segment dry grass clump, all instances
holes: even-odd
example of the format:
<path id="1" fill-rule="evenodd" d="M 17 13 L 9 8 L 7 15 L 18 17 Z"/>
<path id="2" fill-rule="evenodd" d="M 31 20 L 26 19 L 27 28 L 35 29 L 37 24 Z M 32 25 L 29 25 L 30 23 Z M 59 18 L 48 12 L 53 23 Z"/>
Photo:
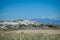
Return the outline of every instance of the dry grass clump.
<path id="1" fill-rule="evenodd" d="M 4 31 L 0 31 L 0 40 L 60 40 L 60 34 L 54 34 L 42 33 L 29 33 L 19 32 L 13 31 L 11 32 L 7 31 L 9 32 Z"/>

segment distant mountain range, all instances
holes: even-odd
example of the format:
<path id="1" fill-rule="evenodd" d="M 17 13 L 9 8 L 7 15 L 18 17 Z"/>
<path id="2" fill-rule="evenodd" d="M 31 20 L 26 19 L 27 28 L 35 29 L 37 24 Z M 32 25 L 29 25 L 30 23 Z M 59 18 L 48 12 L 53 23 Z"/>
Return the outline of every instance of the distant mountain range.
<path id="1" fill-rule="evenodd" d="M 35 18 L 37 19 L 29 19 L 23 20 L 19 19 L 19 20 L 7 21 L 0 21 L 0 28 L 5 29 L 9 28 L 10 29 L 17 29 L 25 27 L 43 27 L 41 28 L 46 27 L 46 25 L 47 23 L 48 25 L 47 26 L 49 27 L 55 27 L 55 25 L 51 25 L 50 23 L 57 24 L 59 24 L 59 28 L 60 26 L 60 20 L 57 20 L 45 18 L 44 19 L 40 18 Z"/>
<path id="2" fill-rule="evenodd" d="M 50 19 L 46 18 L 42 19 L 44 18 L 36 18 L 34 19 L 27 19 L 30 20 L 40 22 L 44 24 L 47 23 L 59 24 L 60 24 L 60 20 Z"/>
<path id="3" fill-rule="evenodd" d="M 25 20 L 28 20 L 28 22 L 32 22 L 30 21 L 35 22 L 46 24 L 48 23 L 59 24 L 60 24 L 60 19 L 55 19 L 43 18 L 30 18 L 32 19 L 28 19 L 22 20 L 23 19 L 15 20 L 13 21 L 21 21 L 25 22 Z M 8 22 L 8 21 L 7 20 L 7 22 Z"/>

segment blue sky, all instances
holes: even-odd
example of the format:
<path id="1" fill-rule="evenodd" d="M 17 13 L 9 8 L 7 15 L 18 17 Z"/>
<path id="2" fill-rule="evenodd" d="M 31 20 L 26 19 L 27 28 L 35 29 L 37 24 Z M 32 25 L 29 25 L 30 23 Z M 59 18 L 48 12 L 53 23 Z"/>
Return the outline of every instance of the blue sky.
<path id="1" fill-rule="evenodd" d="M 60 8 L 60 1 L 58 0 L 0 0 L 0 19 L 3 20 L 12 20 L 19 19 L 23 19 L 36 18 L 51 18 L 60 19 L 60 10 L 59 12 Z"/>

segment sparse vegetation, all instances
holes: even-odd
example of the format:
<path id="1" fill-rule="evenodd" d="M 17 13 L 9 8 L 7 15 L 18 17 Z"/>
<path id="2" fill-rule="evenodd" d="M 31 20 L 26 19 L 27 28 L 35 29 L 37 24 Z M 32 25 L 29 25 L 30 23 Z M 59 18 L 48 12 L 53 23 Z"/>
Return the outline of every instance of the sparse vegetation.
<path id="1" fill-rule="evenodd" d="M 28 33 L 14 31 L 0 31 L 0 40 L 60 40 L 60 34 L 55 34 L 43 33 L 34 33 L 36 32 L 32 33 L 33 32 L 30 33 L 26 32 Z"/>

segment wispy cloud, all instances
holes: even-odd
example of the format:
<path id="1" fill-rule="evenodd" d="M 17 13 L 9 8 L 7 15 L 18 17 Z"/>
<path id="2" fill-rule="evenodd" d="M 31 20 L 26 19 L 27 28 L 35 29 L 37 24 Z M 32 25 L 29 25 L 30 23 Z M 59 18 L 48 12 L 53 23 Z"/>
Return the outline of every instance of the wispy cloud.
<path id="1" fill-rule="evenodd" d="M 43 17 L 39 17 L 43 19 L 48 18 L 45 16 L 41 16 Z"/>
<path id="2" fill-rule="evenodd" d="M 59 19 L 58 16 L 52 16 L 46 17 L 48 16 L 43 16 L 39 18 L 45 19 L 46 18 L 54 20 L 58 20 Z"/>

